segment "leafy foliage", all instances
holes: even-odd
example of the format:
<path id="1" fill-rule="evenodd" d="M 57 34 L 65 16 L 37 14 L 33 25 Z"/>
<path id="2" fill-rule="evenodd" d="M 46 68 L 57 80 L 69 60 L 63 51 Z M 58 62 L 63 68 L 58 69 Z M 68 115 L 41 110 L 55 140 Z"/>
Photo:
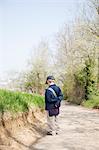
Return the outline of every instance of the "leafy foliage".
<path id="1" fill-rule="evenodd" d="M 75 71 L 74 75 L 70 76 L 70 73 L 68 77 L 67 75 L 67 80 L 65 80 L 63 88 L 64 92 L 65 91 L 64 93 L 66 98 L 70 99 L 68 100 L 74 103 L 81 104 L 84 99 L 87 100 L 91 98 L 91 95 L 95 94 L 97 90 L 95 84 L 96 80 L 95 79 L 94 70 L 95 64 L 93 60 L 94 60 L 94 59 L 88 56 L 88 58 L 86 59 L 84 67 L 80 69 L 77 69 L 77 71 Z"/>
<path id="2" fill-rule="evenodd" d="M 85 62 L 85 67 L 75 74 L 75 81 L 76 87 L 78 84 L 79 88 L 82 88 L 84 95 L 84 97 L 87 101 L 89 98 L 91 94 L 92 96 L 93 91 L 94 93 L 95 85 L 94 71 L 94 67 L 95 65 L 93 59 L 88 56 L 88 58 Z"/>

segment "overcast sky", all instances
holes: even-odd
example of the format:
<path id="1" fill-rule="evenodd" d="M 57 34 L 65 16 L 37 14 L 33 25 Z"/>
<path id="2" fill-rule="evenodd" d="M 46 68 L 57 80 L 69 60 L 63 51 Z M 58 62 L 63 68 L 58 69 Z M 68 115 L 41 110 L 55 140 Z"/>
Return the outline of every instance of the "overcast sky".
<path id="1" fill-rule="evenodd" d="M 54 35 L 60 28 L 62 24 L 71 22 L 78 14 L 78 10 L 80 5 L 81 7 L 83 0 L 0 0 L 0 75 L 3 75 L 4 72 L 12 70 L 20 71 L 24 69 L 26 66 L 27 59 L 28 59 L 35 44 L 36 44 L 43 38 L 47 38 L 50 40 Z"/>

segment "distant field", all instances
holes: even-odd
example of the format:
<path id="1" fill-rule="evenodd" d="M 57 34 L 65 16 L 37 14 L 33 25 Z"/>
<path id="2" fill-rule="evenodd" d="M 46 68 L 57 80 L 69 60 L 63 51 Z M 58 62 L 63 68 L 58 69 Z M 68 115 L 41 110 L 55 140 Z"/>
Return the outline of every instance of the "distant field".
<path id="1" fill-rule="evenodd" d="M 0 89 L 0 112 L 6 111 L 15 112 L 13 113 L 19 112 L 23 112 L 27 111 L 30 106 L 33 105 L 38 106 L 36 107 L 44 108 L 44 97 L 39 95 L 35 94 L 32 95 L 32 94 L 17 92 L 7 91 L 9 90 L 4 90 Z"/>

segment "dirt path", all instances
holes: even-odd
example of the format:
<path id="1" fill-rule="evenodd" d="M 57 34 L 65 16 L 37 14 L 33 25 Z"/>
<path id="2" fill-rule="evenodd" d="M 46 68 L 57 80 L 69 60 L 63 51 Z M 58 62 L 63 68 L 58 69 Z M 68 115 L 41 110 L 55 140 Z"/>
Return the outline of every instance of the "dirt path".
<path id="1" fill-rule="evenodd" d="M 39 139 L 35 144 L 31 146 L 31 150 L 99 150 L 99 112 L 95 111 L 96 110 L 91 111 L 79 106 L 63 105 L 61 109 L 61 113 L 59 121 L 60 127 L 61 130 L 59 135 L 53 136 L 45 136 Z"/>

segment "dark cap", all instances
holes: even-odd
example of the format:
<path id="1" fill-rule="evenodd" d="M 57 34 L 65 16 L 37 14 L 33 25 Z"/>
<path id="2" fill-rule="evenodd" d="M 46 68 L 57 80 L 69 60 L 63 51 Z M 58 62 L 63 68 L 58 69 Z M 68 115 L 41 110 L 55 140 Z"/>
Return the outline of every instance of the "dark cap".
<path id="1" fill-rule="evenodd" d="M 52 76 L 48 76 L 46 80 L 46 85 L 47 83 L 47 81 L 50 80 L 54 80 L 56 79 Z"/>

